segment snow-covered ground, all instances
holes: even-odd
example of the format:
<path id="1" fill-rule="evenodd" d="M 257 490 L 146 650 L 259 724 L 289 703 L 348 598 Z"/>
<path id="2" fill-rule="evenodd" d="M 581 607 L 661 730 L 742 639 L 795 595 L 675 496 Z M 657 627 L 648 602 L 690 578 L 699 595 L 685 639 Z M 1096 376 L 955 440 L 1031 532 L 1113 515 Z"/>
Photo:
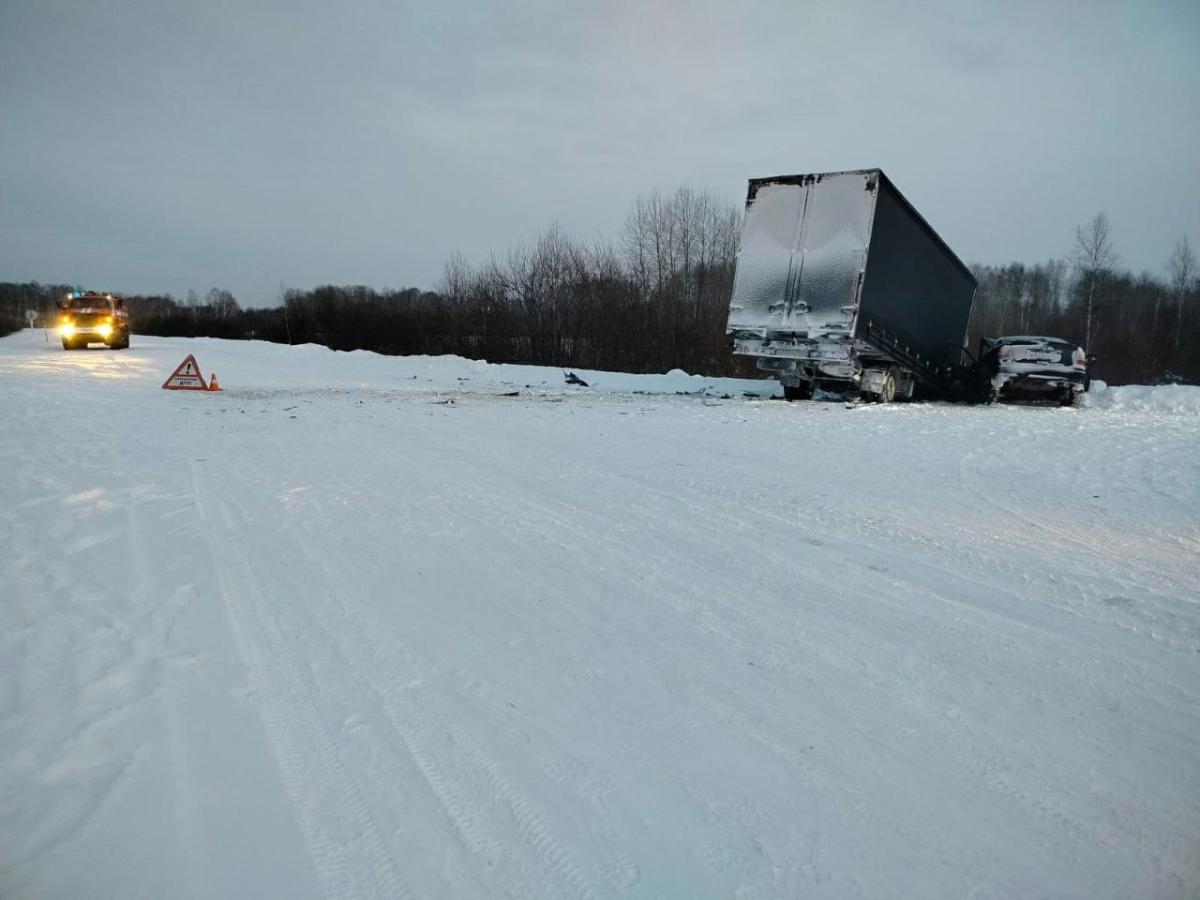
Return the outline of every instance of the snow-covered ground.
<path id="1" fill-rule="evenodd" d="M 136 338 L 129 352 L 65 352 L 29 331 L 0 340 L 0 890 L 4 898 L 559 898 L 1133 898 L 1195 897 L 1200 890 L 1200 389 L 1102 389 L 1082 409 L 790 403 L 744 398 L 745 382 L 578 372 L 590 387 L 567 386 L 561 372 L 445 359 L 404 359 L 247 343 Z M 226 388 L 208 395 L 160 391 L 160 383 L 188 351 Z"/>

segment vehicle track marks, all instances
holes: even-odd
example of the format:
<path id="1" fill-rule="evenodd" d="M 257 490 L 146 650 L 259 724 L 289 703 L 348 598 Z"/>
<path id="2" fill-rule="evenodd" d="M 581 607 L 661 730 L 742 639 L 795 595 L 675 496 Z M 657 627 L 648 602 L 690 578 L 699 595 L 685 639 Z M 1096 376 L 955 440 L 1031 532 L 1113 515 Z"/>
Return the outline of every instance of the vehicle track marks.
<path id="1" fill-rule="evenodd" d="M 354 679 L 383 708 L 396 745 L 403 747 L 470 855 L 482 883 L 517 896 L 571 897 L 585 900 L 596 895 L 593 877 L 560 842 L 536 811 L 533 803 L 503 775 L 498 765 L 465 731 L 444 718 L 432 714 L 423 696 L 420 670 L 409 649 L 398 636 L 363 617 L 362 606 L 338 598 L 336 573 L 324 572 L 322 581 L 329 589 L 321 593 L 334 600 L 334 606 L 314 610 L 323 628 L 339 631 L 351 651 L 343 658 Z M 318 539 L 295 533 L 307 559 L 323 559 Z M 397 690 L 396 685 L 412 685 L 410 689 Z"/>
<path id="2" fill-rule="evenodd" d="M 411 897 L 389 846 L 371 816 L 361 792 L 339 757 L 337 745 L 316 709 L 302 669 L 276 619 L 265 605 L 264 595 L 241 541 L 249 532 L 227 504 L 206 488 L 193 462 L 192 471 L 196 502 L 231 629 L 249 678 L 252 697 L 261 718 L 321 886 L 330 899 Z"/>

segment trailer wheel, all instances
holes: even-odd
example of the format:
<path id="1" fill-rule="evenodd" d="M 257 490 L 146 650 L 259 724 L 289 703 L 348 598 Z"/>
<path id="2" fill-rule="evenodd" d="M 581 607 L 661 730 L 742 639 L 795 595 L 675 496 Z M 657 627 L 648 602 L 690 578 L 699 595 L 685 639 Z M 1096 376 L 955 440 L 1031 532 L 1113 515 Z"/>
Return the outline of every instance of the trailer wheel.
<path id="1" fill-rule="evenodd" d="M 897 391 L 897 382 L 895 370 L 889 370 L 885 376 L 881 386 L 878 398 L 880 403 L 890 403 L 895 400 Z"/>

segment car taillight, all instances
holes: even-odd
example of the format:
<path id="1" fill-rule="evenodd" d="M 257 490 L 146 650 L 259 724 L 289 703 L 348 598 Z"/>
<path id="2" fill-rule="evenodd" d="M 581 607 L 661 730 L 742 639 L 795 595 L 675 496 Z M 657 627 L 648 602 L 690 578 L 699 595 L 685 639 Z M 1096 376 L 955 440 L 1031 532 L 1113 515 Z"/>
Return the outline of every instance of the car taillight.
<path id="1" fill-rule="evenodd" d="M 1072 355 L 1072 363 L 1075 368 L 1086 368 L 1087 359 L 1085 351 L 1081 348 L 1076 348 Z"/>

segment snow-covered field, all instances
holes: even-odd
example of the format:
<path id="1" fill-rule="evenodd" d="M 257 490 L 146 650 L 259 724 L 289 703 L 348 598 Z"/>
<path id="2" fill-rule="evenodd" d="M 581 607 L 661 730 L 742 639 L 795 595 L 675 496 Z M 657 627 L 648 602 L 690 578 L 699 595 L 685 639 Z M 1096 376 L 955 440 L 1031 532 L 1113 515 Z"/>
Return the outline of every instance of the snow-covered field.
<path id="1" fill-rule="evenodd" d="M 244 343 L 136 338 L 131 351 L 66 353 L 31 330 L 0 340 L 0 896 L 7 898 L 653 898 L 1195 898 L 1200 884 L 1200 388 L 1099 390 L 1083 409 L 791 403 L 743 397 L 747 383 L 579 372 L 590 387 L 566 386 L 559 371 Z M 226 387 L 221 395 L 163 392 L 160 383 L 188 351 Z"/>

